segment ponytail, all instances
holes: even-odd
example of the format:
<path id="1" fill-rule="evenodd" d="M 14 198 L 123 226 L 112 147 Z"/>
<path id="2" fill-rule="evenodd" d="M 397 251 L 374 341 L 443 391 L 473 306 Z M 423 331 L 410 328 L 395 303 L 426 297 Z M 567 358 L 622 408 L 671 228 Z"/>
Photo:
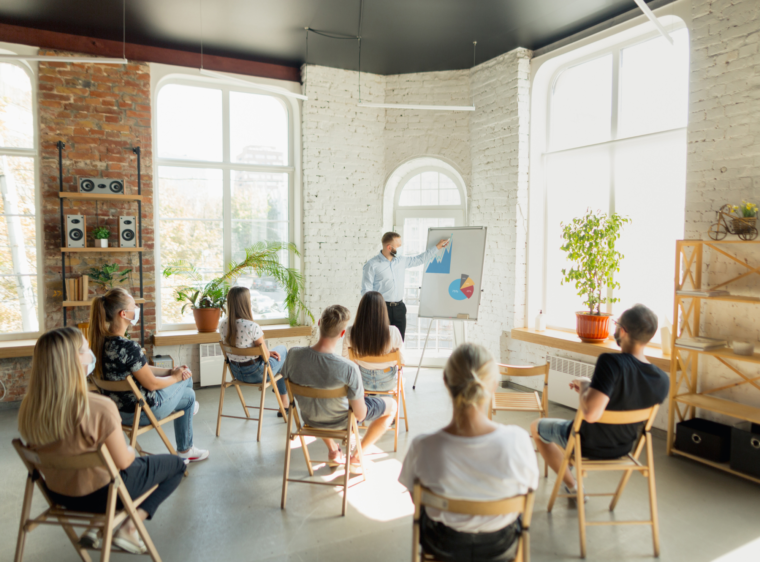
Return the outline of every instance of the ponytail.
<path id="1" fill-rule="evenodd" d="M 95 297 L 92 302 L 88 337 L 89 345 L 96 358 L 94 376 L 103 379 L 103 354 L 106 337 L 110 335 L 110 323 L 118 314 L 121 310 L 125 310 L 129 304 L 130 294 L 124 289 L 120 287 L 109 290 L 105 295 Z"/>
<path id="2" fill-rule="evenodd" d="M 447 361 L 444 371 L 445 382 L 453 401 L 454 419 L 457 426 L 461 427 L 465 421 L 468 409 L 472 407 L 479 408 L 490 399 L 491 394 L 489 390 L 490 384 L 498 375 L 498 370 L 492 356 L 484 347 L 473 344 L 465 343 L 455 349 Z"/>

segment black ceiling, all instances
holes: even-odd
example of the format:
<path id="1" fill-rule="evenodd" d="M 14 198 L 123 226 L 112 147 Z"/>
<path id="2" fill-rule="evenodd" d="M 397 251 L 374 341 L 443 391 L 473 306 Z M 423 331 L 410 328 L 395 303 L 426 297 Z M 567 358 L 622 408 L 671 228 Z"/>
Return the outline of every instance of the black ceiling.
<path id="1" fill-rule="evenodd" d="M 362 22 L 362 70 L 382 74 L 392 74 L 468 68 L 472 66 L 472 42 L 477 40 L 477 61 L 482 62 L 518 47 L 537 49 L 635 8 L 634 0 L 364 0 Z M 305 26 L 340 34 L 357 35 L 361 0 L 202 0 L 204 51 L 210 54 L 300 66 L 306 58 Z M 122 40 L 122 0 L 0 0 L 0 22 L 105 39 Z M 200 50 L 201 24 L 201 0 L 127 0 L 126 29 L 127 42 L 196 52 Z M 358 68 L 358 49 L 356 40 L 336 40 L 309 34 L 308 63 L 354 70 Z"/>

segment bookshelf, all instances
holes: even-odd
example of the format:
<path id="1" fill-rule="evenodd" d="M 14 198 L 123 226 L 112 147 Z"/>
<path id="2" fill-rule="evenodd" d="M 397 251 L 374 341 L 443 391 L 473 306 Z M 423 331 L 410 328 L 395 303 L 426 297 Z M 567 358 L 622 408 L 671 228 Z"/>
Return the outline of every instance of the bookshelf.
<path id="1" fill-rule="evenodd" d="M 760 391 L 760 378 L 745 374 L 733 363 L 760 364 L 760 352 L 749 356 L 737 355 L 728 347 L 710 350 L 695 350 L 676 346 L 676 340 L 681 337 L 700 337 L 701 302 L 708 301 L 753 304 L 760 304 L 760 297 L 731 295 L 723 295 L 710 297 L 679 294 L 679 291 L 690 290 L 698 291 L 722 289 L 728 287 L 731 283 L 754 274 L 760 275 L 760 267 L 755 267 L 719 248 L 725 244 L 745 244 L 750 248 L 760 250 L 760 241 L 748 241 L 678 240 L 676 246 L 674 305 L 674 327 L 672 338 L 673 355 L 670 370 L 671 385 L 669 399 L 667 449 L 668 455 L 679 455 L 760 484 L 760 479 L 732 470 L 727 463 L 717 463 L 678 450 L 675 446 L 675 423 L 694 418 L 698 409 L 717 413 L 738 419 L 760 424 L 760 408 L 713 396 L 719 391 L 744 385 L 750 386 Z M 743 266 L 746 271 L 726 281 L 712 287 L 702 287 L 703 256 L 705 247 Z M 699 368 L 702 361 L 724 366 L 736 375 L 736 379 L 727 384 L 699 390 Z"/>

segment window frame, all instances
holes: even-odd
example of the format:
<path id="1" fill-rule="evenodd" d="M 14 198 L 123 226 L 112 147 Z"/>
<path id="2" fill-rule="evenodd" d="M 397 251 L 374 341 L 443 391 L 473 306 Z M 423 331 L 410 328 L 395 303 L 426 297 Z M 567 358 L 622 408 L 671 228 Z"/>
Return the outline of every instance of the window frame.
<path id="1" fill-rule="evenodd" d="M 614 155 L 614 145 L 620 142 L 655 135 L 667 134 L 676 131 L 687 131 L 688 123 L 682 127 L 657 130 L 635 135 L 620 137 L 618 133 L 618 113 L 621 101 L 620 90 L 621 52 L 625 49 L 659 37 L 659 31 L 651 29 L 647 23 L 636 22 L 629 28 L 613 32 L 607 37 L 589 44 L 581 44 L 559 55 L 564 61 L 558 65 L 554 64 L 548 79 L 544 79 L 543 92 L 537 92 L 536 83 L 544 65 L 550 63 L 551 59 L 541 61 L 540 66 L 533 69 L 532 85 L 533 93 L 532 98 L 537 94 L 545 96 L 541 103 L 534 103 L 534 107 L 543 107 L 543 119 L 536 119 L 532 113 L 531 120 L 542 121 L 538 129 L 531 128 L 530 202 L 529 221 L 526 311 L 526 325 L 530 326 L 529 322 L 539 311 L 546 309 L 547 296 L 548 220 L 548 185 L 546 179 L 546 156 L 551 154 L 600 146 L 610 145 Z M 608 55 L 612 55 L 612 70 L 610 140 L 595 143 L 576 145 L 551 151 L 552 100 L 554 89 L 562 73 L 571 68 Z M 686 21 L 677 15 L 666 15 L 665 28 L 670 32 L 686 29 L 690 45 L 692 35 L 690 27 Z M 609 201 L 608 212 L 615 212 L 615 183 L 611 180 L 609 188 Z M 574 332 L 574 329 L 548 324 L 548 328 L 560 331 Z M 612 303 L 605 304 L 607 313 L 612 311 Z M 614 40 L 617 35 L 624 36 L 619 40 Z M 594 49 L 594 43 L 599 43 L 598 47 Z M 539 289 L 531 291 L 530 287 Z"/>
<path id="2" fill-rule="evenodd" d="M 424 165 L 413 169 L 403 176 L 395 190 L 393 205 L 393 217 L 394 231 L 399 224 L 397 213 L 409 211 L 461 211 L 463 214 L 463 225 L 467 226 L 467 196 L 466 191 L 461 179 L 442 166 L 428 165 Z M 452 181 L 457 188 L 461 201 L 459 205 L 420 205 L 402 206 L 398 204 L 403 191 L 410 180 L 425 172 L 437 172 L 446 176 Z"/>
<path id="3" fill-rule="evenodd" d="M 293 106 L 285 96 L 257 90 L 254 83 L 248 88 L 236 82 L 173 74 L 158 81 L 153 91 L 153 105 L 156 109 L 153 116 L 153 145 L 156 149 L 153 166 L 154 170 L 154 227 L 156 232 L 154 250 L 156 269 L 156 331 L 195 329 L 195 323 L 174 323 L 164 322 L 161 303 L 162 273 L 163 265 L 161 259 L 159 168 L 163 166 L 222 170 L 223 214 L 221 220 L 223 227 L 223 268 L 232 260 L 232 212 L 231 199 L 233 170 L 248 172 L 287 174 L 288 180 L 288 242 L 300 245 L 295 241 L 300 232 L 295 225 L 298 207 L 295 196 L 296 192 L 297 174 L 300 169 L 300 156 L 296 148 L 296 126 Z M 158 98 L 162 89 L 169 85 L 177 85 L 222 90 L 222 161 L 189 160 L 159 157 L 158 152 L 159 143 L 158 112 Z M 271 166 L 232 162 L 231 156 L 230 121 L 230 91 L 273 97 L 283 105 L 287 116 L 288 140 L 288 166 Z M 285 312 L 282 317 L 264 319 L 259 317 L 255 322 L 264 325 L 288 323 L 288 316 Z M 300 262 L 293 252 L 289 252 L 289 266 L 300 270 Z"/>
<path id="4" fill-rule="evenodd" d="M 15 66 L 21 69 L 29 78 L 31 89 L 32 119 L 32 128 L 33 144 L 32 148 L 24 148 L 0 147 L 0 156 L 31 158 L 33 162 L 34 178 L 35 228 L 35 241 L 37 269 L 36 275 L 37 281 L 36 297 L 37 301 L 37 316 L 39 329 L 35 331 L 24 331 L 5 333 L 0 333 L 0 341 L 13 341 L 36 338 L 45 332 L 45 307 L 46 297 L 44 267 L 44 235 L 41 199 L 40 160 L 40 140 L 37 69 L 36 65 L 32 66 L 23 61 L 3 61 L 3 63 Z M 20 54 L 1 48 L 0 52 L 7 54 Z"/>

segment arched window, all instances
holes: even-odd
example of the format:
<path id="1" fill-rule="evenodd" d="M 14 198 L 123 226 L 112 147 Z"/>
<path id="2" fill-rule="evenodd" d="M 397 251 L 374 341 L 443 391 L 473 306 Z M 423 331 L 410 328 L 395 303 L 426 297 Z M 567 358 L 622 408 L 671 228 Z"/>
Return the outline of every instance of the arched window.
<path id="1" fill-rule="evenodd" d="M 406 163 L 392 174 L 386 189 L 387 196 L 392 193 L 394 198 L 393 215 L 394 230 L 402 236 L 402 252 L 406 255 L 417 255 L 425 250 L 428 227 L 466 226 L 466 193 L 463 179 L 455 168 L 443 161 L 432 158 L 419 158 Z M 431 319 L 418 318 L 419 296 L 422 274 L 422 266 L 406 270 L 404 300 L 407 307 L 407 325 L 405 345 L 408 350 L 421 350 Z M 434 324 L 431 330 L 428 348 L 434 357 L 436 352 L 447 355 L 453 347 L 453 336 L 452 321 L 432 320 Z"/>
<path id="2" fill-rule="evenodd" d="M 30 70 L 20 64 L 0 63 L 0 265 L 0 339 L 12 339 L 22 334 L 33 334 L 40 331 L 38 287 L 39 287 L 38 269 L 39 241 L 37 219 L 36 182 L 35 177 L 37 153 L 36 129 L 33 107 L 34 94 Z"/>

